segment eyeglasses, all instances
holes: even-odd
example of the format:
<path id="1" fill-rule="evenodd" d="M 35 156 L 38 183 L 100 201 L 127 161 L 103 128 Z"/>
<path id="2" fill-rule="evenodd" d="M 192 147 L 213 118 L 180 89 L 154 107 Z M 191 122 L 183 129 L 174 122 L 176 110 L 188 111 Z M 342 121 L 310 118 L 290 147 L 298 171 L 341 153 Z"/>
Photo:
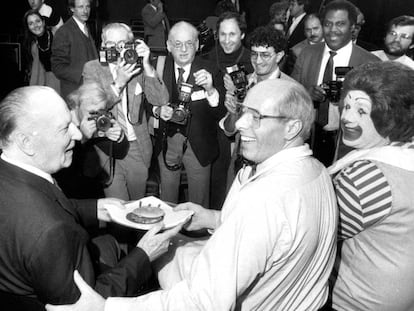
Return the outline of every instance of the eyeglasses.
<path id="1" fill-rule="evenodd" d="M 280 115 L 278 116 L 268 115 L 264 115 L 260 113 L 260 112 L 253 108 L 248 107 L 244 105 L 240 105 L 240 117 L 243 116 L 247 116 L 250 123 L 254 129 L 258 129 L 260 126 L 260 121 L 263 119 L 289 119 L 287 118 L 289 117 Z"/>
<path id="2" fill-rule="evenodd" d="M 398 38 L 406 40 L 412 40 L 412 36 L 408 35 L 410 34 L 404 33 L 399 33 L 395 31 L 390 31 L 386 34 L 389 36 L 393 38 Z"/>
<path id="3" fill-rule="evenodd" d="M 276 53 L 266 52 L 261 52 L 251 51 L 250 55 L 252 60 L 258 60 L 256 59 L 260 56 L 262 60 L 267 61 L 271 59 L 275 54 Z"/>
<path id="4" fill-rule="evenodd" d="M 194 49 L 195 47 L 195 42 L 193 41 L 185 41 L 187 42 L 176 41 L 174 42 L 170 41 L 170 42 L 176 50 L 177 49 L 182 49 L 184 45 L 186 48 L 187 49 Z"/>

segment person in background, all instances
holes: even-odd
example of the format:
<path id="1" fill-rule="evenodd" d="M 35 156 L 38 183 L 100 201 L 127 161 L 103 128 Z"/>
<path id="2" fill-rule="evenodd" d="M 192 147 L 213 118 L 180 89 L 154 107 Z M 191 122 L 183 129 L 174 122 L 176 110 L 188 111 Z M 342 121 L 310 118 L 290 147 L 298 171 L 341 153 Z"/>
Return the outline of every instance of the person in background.
<path id="1" fill-rule="evenodd" d="M 414 16 L 403 15 L 393 19 L 389 22 L 386 35 L 384 39 L 384 50 L 379 50 L 371 52 L 385 62 L 389 60 L 398 62 L 404 64 L 414 70 L 414 61 L 406 54 L 410 49 L 414 47 Z"/>
<path id="2" fill-rule="evenodd" d="M 166 45 L 167 37 L 170 27 L 169 23 L 168 18 L 164 10 L 164 6 L 161 0 L 148 0 L 148 3 L 143 7 L 141 11 L 141 15 L 144 25 L 144 37 L 146 43 L 151 49 L 155 48 L 161 49 L 165 49 Z"/>
<path id="3" fill-rule="evenodd" d="M 287 17 L 289 6 L 289 1 L 287 1 L 283 0 L 283 1 L 276 2 L 271 5 L 269 9 L 270 22 L 268 23 L 273 25 L 278 24 L 283 25 L 283 31 L 285 31 L 285 28 L 287 24 L 287 21 L 288 17 Z"/>
<path id="4" fill-rule="evenodd" d="M 289 17 L 287 26 L 287 30 L 286 34 L 288 42 L 288 48 L 292 47 L 301 41 L 305 39 L 304 28 L 304 17 L 306 16 L 309 4 L 309 0 L 289 0 Z"/>
<path id="5" fill-rule="evenodd" d="M 357 12 L 357 21 L 352 31 L 352 40 L 354 44 L 356 44 L 361 47 L 368 51 L 372 51 L 377 50 L 377 47 L 373 44 L 369 42 L 361 40 L 359 37 L 359 35 L 365 23 L 365 17 L 361 10 L 357 7 L 356 6 Z"/>
<path id="6" fill-rule="evenodd" d="M 302 41 L 298 43 L 289 50 L 286 62 L 286 64 L 283 69 L 284 73 L 290 74 L 293 70 L 296 60 L 304 48 L 310 45 L 316 44 L 324 41 L 323 33 L 322 24 L 318 15 L 313 13 L 307 15 L 304 19 L 304 29 L 306 38 Z"/>
<path id="7" fill-rule="evenodd" d="M 28 73 L 29 77 L 29 85 L 42 85 L 52 87 L 56 92 L 60 93 L 60 82 L 51 70 L 51 59 L 53 36 L 52 31 L 47 28 L 44 17 L 36 10 L 28 10 L 23 17 L 24 35 L 24 50 L 27 56 L 30 69 Z"/>
<path id="8" fill-rule="evenodd" d="M 299 56 L 295 63 L 294 69 L 292 73 L 292 77 L 304 86 L 309 92 L 317 110 L 317 116 L 315 124 L 315 129 L 311 144 L 315 157 L 321 161 L 324 165 L 329 166 L 334 160 L 335 156 L 340 157 L 350 150 L 340 144 L 338 148 L 340 133 L 339 132 L 340 120 L 339 115 L 338 98 L 332 98 L 323 87 L 329 86 L 330 81 L 334 81 L 338 78 L 334 68 L 338 67 L 349 67 L 343 70 L 348 70 L 367 62 L 379 61 L 379 59 L 371 53 L 352 43 L 352 30 L 356 22 L 357 14 L 355 6 L 350 2 L 346 0 L 335 0 L 328 3 L 325 7 L 321 15 L 323 30 L 325 41 L 314 45 L 307 46 Z"/>
<path id="9" fill-rule="evenodd" d="M 217 122 L 225 114 L 224 101 L 223 81 L 218 69 L 215 64 L 195 54 L 199 46 L 197 29 L 188 22 L 180 21 L 171 28 L 167 43 L 167 48 L 170 54 L 164 61 L 161 74 L 169 93 L 168 105 L 153 108 L 154 116 L 159 119 L 159 128 L 155 143 L 156 152 L 160 169 L 160 176 L 161 180 L 160 195 L 162 200 L 175 203 L 179 203 L 179 191 L 181 172 L 184 167 L 187 176 L 188 184 L 188 200 L 209 208 L 211 165 L 219 154 L 219 144 L 217 138 Z M 182 99 L 182 93 L 187 94 L 183 103 Z M 186 112 L 182 113 L 184 106 Z"/>
<path id="10" fill-rule="evenodd" d="M 341 242 L 331 282 L 332 292 L 332 307 L 337 311 L 357 310 L 400 311 L 411 310 L 414 305 L 414 298 L 411 290 L 414 286 L 414 265 L 412 253 L 414 246 L 414 195 L 412 187 L 414 180 L 414 71 L 405 65 L 390 61 L 364 64 L 350 72 L 344 81 L 343 106 L 341 117 L 343 130 L 343 143 L 356 149 L 332 165 L 328 170 L 333 177 L 334 185 L 338 199 L 339 215 L 338 237 Z"/>
<path id="11" fill-rule="evenodd" d="M 72 116 L 64 100 L 51 88 L 42 86 L 28 86 L 16 89 L 6 96 L 0 104 L 0 145 L 2 152 L 0 159 L 0 212 L 1 218 L 0 233 L 0 295 L 2 308 L 6 310 L 35 310 L 31 308 L 24 309 L 25 302 L 31 301 L 38 306 L 50 303 L 67 303 L 76 301 L 79 297 L 79 292 L 72 280 L 73 270 L 78 270 L 88 283 L 105 297 L 117 295 L 123 296 L 137 295 L 152 274 L 151 262 L 168 250 L 169 239 L 181 229 L 180 225 L 158 234 L 163 224 L 158 225 L 146 233 L 127 256 L 121 258 L 119 244 L 111 235 L 98 235 L 99 223 L 112 221 L 107 209 L 109 204 L 114 209 L 124 209 L 123 201 L 114 198 L 83 200 L 70 200 L 63 193 L 52 177 L 57 171 L 71 165 L 75 142 L 81 139 L 82 134 L 72 121 Z"/>
<path id="12" fill-rule="evenodd" d="M 68 5 L 72 13 L 72 17 L 66 21 L 64 25 L 57 30 L 52 46 L 52 53 L 51 60 L 52 70 L 61 83 L 61 96 L 65 99 L 67 95 L 78 88 L 82 82 L 82 72 L 84 64 L 88 61 L 98 58 L 98 54 L 96 49 L 95 42 L 86 24 L 89 18 L 91 9 L 90 0 L 68 0 Z"/>
<path id="13" fill-rule="evenodd" d="M 72 306 L 47 306 L 47 311 L 72 310 L 83 311 L 142 310 L 295 310 L 316 311 L 324 304 L 328 296 L 328 279 L 335 260 L 337 220 L 337 206 L 331 179 L 325 167 L 313 157 L 308 145 L 304 144 L 310 132 L 314 116 L 312 101 L 304 88 L 296 82 L 277 79 L 260 82 L 249 91 L 241 108 L 242 112 L 236 125 L 242 136 L 242 156 L 257 164 L 240 170 L 225 201 L 222 211 L 209 210 L 193 203 L 180 204 L 176 209 L 189 209 L 195 212 L 187 229 L 210 228 L 212 233 L 208 240 L 174 244 L 173 260 L 166 263 L 158 275 L 162 289 L 145 295 L 133 298 L 110 298 L 106 300 L 95 293 L 75 273 L 75 279 L 82 293 L 80 300 Z"/>
<path id="14" fill-rule="evenodd" d="M 235 12 L 224 12 L 219 18 L 217 23 L 218 35 L 218 43 L 212 51 L 206 55 L 206 58 L 214 63 L 222 76 L 228 75 L 229 68 L 236 65 L 238 69 L 243 71 L 246 75 L 253 72 L 253 68 L 250 59 L 250 50 L 244 46 L 243 42 L 247 27 L 240 15 Z M 219 144 L 219 157 L 213 162 L 211 174 L 210 207 L 214 209 L 221 209 L 223 203 L 227 192 L 227 174 L 230 163 L 231 155 L 231 145 L 232 139 L 225 135 L 223 131 L 217 126 L 217 137 Z"/>
<path id="15" fill-rule="evenodd" d="M 102 29 L 102 48 L 114 48 L 119 53 L 117 57 L 104 60 L 92 60 L 85 64 L 82 75 L 84 83 L 91 82 L 97 83 L 105 92 L 108 99 L 106 109 L 111 112 L 114 118 L 121 126 L 129 144 L 126 155 L 113 161 L 113 180 L 104 188 L 105 196 L 114 197 L 126 200 L 138 200 L 145 196 L 147 178 L 152 154 L 152 145 L 149 133 L 144 109 L 145 99 L 154 106 L 167 105 L 168 97 L 168 92 L 165 85 L 149 62 L 150 51 L 148 46 L 140 39 L 134 40 L 132 30 L 128 25 L 121 23 L 110 23 Z M 111 160 L 107 153 L 97 150 L 102 167 L 111 177 Z M 132 61 L 124 57 L 125 43 L 135 42 L 135 46 L 130 48 L 137 57 L 136 61 Z"/>
<path id="16" fill-rule="evenodd" d="M 247 76 L 246 92 L 256 84 L 266 80 L 280 79 L 289 80 L 294 80 L 280 70 L 279 65 L 285 54 L 284 51 L 286 44 L 286 40 L 284 34 L 271 27 L 257 27 L 250 35 L 249 40 L 249 44 L 251 51 L 250 60 L 254 69 L 253 73 Z M 232 184 L 236 173 L 240 167 L 242 160 L 240 154 L 240 137 L 236 130 L 235 123 L 239 117 L 239 107 L 242 101 L 237 94 L 235 86 L 228 74 L 224 77 L 226 92 L 225 105 L 227 109 L 227 113 L 219 124 L 225 135 L 231 137 L 235 136 L 235 145 L 227 175 L 227 184 L 228 188 Z"/>
<path id="17" fill-rule="evenodd" d="M 51 30 L 53 34 L 63 25 L 63 20 L 59 13 L 57 9 L 51 6 L 44 3 L 44 0 L 28 0 L 28 2 L 32 10 L 37 10 L 40 14 L 41 16 L 45 17 L 46 23 L 47 26 L 51 27 Z"/>

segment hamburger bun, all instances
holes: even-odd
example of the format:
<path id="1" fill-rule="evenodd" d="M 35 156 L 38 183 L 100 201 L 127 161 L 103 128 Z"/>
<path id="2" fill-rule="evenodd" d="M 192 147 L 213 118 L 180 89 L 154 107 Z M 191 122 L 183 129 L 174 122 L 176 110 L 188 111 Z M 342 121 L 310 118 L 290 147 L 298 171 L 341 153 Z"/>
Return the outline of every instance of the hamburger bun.
<path id="1" fill-rule="evenodd" d="M 140 207 L 135 209 L 131 212 L 126 215 L 126 218 L 131 221 L 136 223 L 145 224 L 153 224 L 162 221 L 164 217 L 165 213 L 160 207 L 148 205 L 144 205 Z"/>

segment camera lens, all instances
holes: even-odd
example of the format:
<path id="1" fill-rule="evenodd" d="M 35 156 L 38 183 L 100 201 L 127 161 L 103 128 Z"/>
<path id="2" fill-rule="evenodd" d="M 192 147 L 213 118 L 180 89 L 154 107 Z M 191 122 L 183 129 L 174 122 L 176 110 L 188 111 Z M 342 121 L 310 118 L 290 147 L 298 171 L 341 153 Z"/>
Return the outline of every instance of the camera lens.
<path id="1" fill-rule="evenodd" d="M 134 64 L 137 63 L 138 57 L 138 55 L 134 49 L 126 49 L 124 53 L 123 57 L 126 63 L 130 64 Z"/>
<path id="2" fill-rule="evenodd" d="M 99 131 L 105 132 L 112 126 L 110 118 L 109 118 L 105 116 L 101 116 L 97 118 L 96 122 L 96 126 Z"/>

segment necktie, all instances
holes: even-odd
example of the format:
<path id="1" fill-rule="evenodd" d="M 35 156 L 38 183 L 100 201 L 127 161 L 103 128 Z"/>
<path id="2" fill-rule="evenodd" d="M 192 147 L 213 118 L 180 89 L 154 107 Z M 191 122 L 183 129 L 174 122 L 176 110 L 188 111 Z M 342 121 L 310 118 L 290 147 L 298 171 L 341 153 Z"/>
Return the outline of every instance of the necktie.
<path id="1" fill-rule="evenodd" d="M 127 121 L 126 117 L 124 113 L 122 104 L 123 100 L 121 100 L 117 105 L 117 113 L 116 117 L 119 124 L 126 136 L 128 134 L 127 129 Z M 123 91 L 122 97 L 126 97 L 125 100 L 127 100 L 126 87 Z"/>
<path id="2" fill-rule="evenodd" d="M 185 70 L 183 68 L 179 67 L 178 66 L 178 70 L 179 76 L 178 74 L 177 84 L 178 90 L 179 92 L 179 88 L 184 79 L 183 75 L 184 75 Z"/>
<path id="3" fill-rule="evenodd" d="M 241 184 L 243 184 L 250 178 L 255 174 L 256 170 L 256 164 L 252 164 L 254 165 L 245 165 L 240 171 L 239 176 L 239 180 Z"/>
<path id="4" fill-rule="evenodd" d="M 329 102 L 330 101 L 326 100 L 325 101 L 320 103 L 318 113 L 317 123 L 321 126 L 325 126 L 328 122 L 329 108 Z M 323 83 L 326 83 L 332 80 L 334 63 L 333 60 L 334 57 L 337 53 L 333 51 L 329 51 L 330 56 L 326 65 L 323 77 Z"/>

